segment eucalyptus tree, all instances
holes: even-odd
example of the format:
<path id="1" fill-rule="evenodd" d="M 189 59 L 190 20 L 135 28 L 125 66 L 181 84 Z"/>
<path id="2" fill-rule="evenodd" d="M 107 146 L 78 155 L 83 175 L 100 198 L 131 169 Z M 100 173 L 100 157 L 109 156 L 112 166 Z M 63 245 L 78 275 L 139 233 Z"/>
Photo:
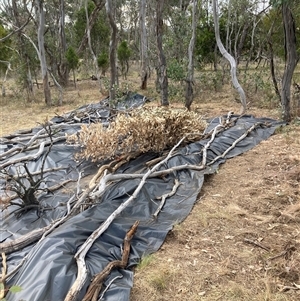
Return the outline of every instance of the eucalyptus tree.
<path id="1" fill-rule="evenodd" d="M 106 0 L 106 10 L 111 30 L 110 45 L 109 49 L 110 71 L 110 100 L 114 100 L 116 96 L 117 76 L 116 54 L 117 42 L 117 31 L 118 31 L 115 20 L 114 15 L 115 17 L 115 6 L 112 0 Z"/>
<path id="2" fill-rule="evenodd" d="M 168 86 L 167 67 L 166 58 L 163 49 L 163 24 L 164 26 L 163 17 L 163 13 L 165 2 L 164 0 L 156 0 L 156 37 L 157 43 L 158 67 L 158 81 L 160 86 L 161 100 L 161 105 L 163 106 L 167 106 L 169 105 L 168 96 Z"/>
<path id="3" fill-rule="evenodd" d="M 43 5 L 45 13 L 45 23 L 44 42 L 48 67 L 51 71 L 51 74 L 57 79 L 59 83 L 65 86 L 67 85 L 69 76 L 69 70 L 66 58 L 67 44 L 68 44 L 66 32 L 66 19 L 70 10 L 69 1 L 61 0 L 49 0 L 47 1 L 43 1 Z"/>
<path id="4" fill-rule="evenodd" d="M 234 87 L 240 95 L 240 99 L 242 104 L 242 108 L 241 113 L 245 112 L 247 108 L 246 97 L 245 93 L 237 78 L 236 69 L 236 62 L 234 58 L 228 52 L 225 48 L 220 38 L 219 28 L 219 24 L 218 5 L 217 0 L 213 0 L 212 2 L 215 30 L 216 41 L 219 49 L 221 53 L 229 62 L 231 66 L 231 72 L 232 82 Z"/>
<path id="5" fill-rule="evenodd" d="M 0 42 L 0 72 L 2 71 L 6 71 L 7 69 L 7 62 L 9 62 L 11 58 L 11 42 L 12 42 L 10 38 Z M 4 28 L 0 21 L 0 39 L 2 39 L 9 35 L 9 31 Z"/>
<path id="6" fill-rule="evenodd" d="M 76 88 L 75 70 L 78 68 L 79 60 L 79 58 L 77 54 L 72 46 L 69 46 L 66 53 L 66 58 L 69 69 L 72 70 L 73 74 L 73 80 L 75 88 Z"/>
<path id="7" fill-rule="evenodd" d="M 187 54 L 187 50 L 189 45 L 191 33 L 191 14 L 192 6 L 193 1 L 185 0 L 167 0 L 165 5 L 164 14 L 164 18 L 166 21 L 167 26 L 164 27 L 166 32 L 164 40 L 166 56 L 182 64 L 185 59 L 186 62 Z"/>
<path id="8" fill-rule="evenodd" d="M 100 42 L 102 44 L 108 41 L 106 37 L 109 31 L 108 26 L 105 22 L 105 18 L 103 13 L 103 9 L 105 5 L 105 0 L 100 0 L 98 1 L 89 1 L 85 6 L 78 10 L 76 18 L 75 28 L 79 45 L 77 51 L 79 55 L 84 51 L 87 44 L 88 44 L 89 36 L 92 37 L 93 43 Z M 98 49 L 94 49 L 93 51 L 97 52 Z M 88 13 L 85 13 L 87 9 Z M 99 42 L 99 37 L 101 39 Z"/>
<path id="9" fill-rule="evenodd" d="M 121 70 L 122 74 L 124 77 L 124 79 L 127 79 L 127 75 L 129 70 L 129 61 L 131 54 L 132 54 L 130 49 L 126 40 L 123 40 L 119 45 L 117 50 L 117 54 L 118 60 L 121 66 Z"/>
<path id="10" fill-rule="evenodd" d="M 2 96 L 4 97 L 6 94 L 5 85 L 7 78 L 8 73 L 11 69 L 11 56 L 12 58 L 11 51 L 11 42 L 10 38 L 5 38 L 10 35 L 9 34 L 9 33 L 3 26 L 0 21 L 0 39 L 4 39 L 4 40 L 0 42 L 0 75 L 3 71 L 4 73 L 4 77 L 2 83 Z"/>
<path id="11" fill-rule="evenodd" d="M 45 99 L 45 103 L 49 106 L 52 104 L 50 87 L 49 84 L 47 65 L 46 59 L 45 48 L 44 40 L 45 28 L 45 20 L 44 1 L 42 0 L 35 0 L 36 10 L 36 14 L 38 26 L 38 35 L 37 33 L 38 41 L 38 52 L 40 63 L 42 80 L 43 84 L 44 95 Z"/>
<path id="12" fill-rule="evenodd" d="M 294 0 L 272 0 L 271 2 L 273 6 L 279 8 L 282 14 L 283 27 L 284 31 L 285 65 L 284 73 L 282 78 L 281 99 L 281 103 L 283 114 L 283 119 L 288 122 L 292 119 L 290 103 L 291 95 L 291 86 L 293 75 L 299 59 L 299 53 L 297 53 L 297 48 L 296 29 L 300 24 L 296 25 L 295 21 L 294 12 L 298 1 Z"/>
<path id="13" fill-rule="evenodd" d="M 141 89 L 143 90 L 147 89 L 147 84 L 149 75 L 148 68 L 149 63 L 148 56 L 148 38 L 146 26 L 146 0 L 140 0 L 140 9 L 139 13 L 140 23 L 139 22 L 140 30 L 140 51 L 141 71 Z"/>
<path id="14" fill-rule="evenodd" d="M 35 54 L 35 50 L 32 49 L 31 45 L 25 37 L 24 33 L 32 20 L 32 15 L 31 11 L 33 7 L 32 5 L 28 9 L 27 3 L 21 1 L 11 0 L 3 0 L 0 2 L 1 12 L 1 20 L 3 24 L 11 31 L 11 41 L 12 41 L 10 53 L 11 55 L 11 62 L 12 68 L 17 70 L 18 78 L 21 84 L 26 90 L 27 97 L 27 101 L 32 101 L 34 98 L 32 76 L 35 66 L 31 63 L 36 61 L 34 58 Z M 0 43 L 5 46 L 5 39 Z"/>
<path id="15" fill-rule="evenodd" d="M 223 5 L 222 9 L 223 15 L 227 15 L 226 21 L 226 34 L 225 47 L 228 52 L 235 57 L 238 65 L 241 58 L 245 47 L 247 51 L 251 47 L 251 43 L 254 43 L 255 31 L 255 27 L 257 26 L 258 12 L 260 5 L 261 1 L 257 0 L 228 0 L 227 5 Z"/>
<path id="16" fill-rule="evenodd" d="M 186 86 L 185 101 L 185 105 L 189 111 L 190 107 L 193 101 L 193 97 L 194 67 L 194 50 L 196 35 L 196 24 L 197 26 L 196 20 L 197 0 L 193 0 L 192 15 L 192 25 L 191 23 L 192 30 L 192 34 L 189 45 L 188 52 L 189 63 L 188 66 L 188 71 L 186 79 Z"/>

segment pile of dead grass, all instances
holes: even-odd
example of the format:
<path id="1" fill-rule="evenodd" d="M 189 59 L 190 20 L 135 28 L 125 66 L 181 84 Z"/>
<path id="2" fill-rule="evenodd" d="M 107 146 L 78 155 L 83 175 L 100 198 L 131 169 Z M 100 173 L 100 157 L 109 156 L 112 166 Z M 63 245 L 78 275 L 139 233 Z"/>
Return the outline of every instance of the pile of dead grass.
<path id="1" fill-rule="evenodd" d="M 144 153 L 151 151 L 156 152 L 162 151 L 175 145 L 182 138 L 188 134 L 195 133 L 187 137 L 186 142 L 194 141 L 205 128 L 207 124 L 199 114 L 185 110 L 175 110 L 159 107 L 161 108 L 144 108 L 138 109 L 126 114 L 122 113 L 118 114 L 115 120 L 107 128 L 100 123 L 82 126 L 79 135 L 73 135 L 68 138 L 68 142 L 80 145 L 81 150 L 78 154 L 78 158 L 83 159 L 89 159 L 95 162 L 96 161 L 107 159 L 112 159 L 124 154 L 128 155 L 135 152 Z"/>

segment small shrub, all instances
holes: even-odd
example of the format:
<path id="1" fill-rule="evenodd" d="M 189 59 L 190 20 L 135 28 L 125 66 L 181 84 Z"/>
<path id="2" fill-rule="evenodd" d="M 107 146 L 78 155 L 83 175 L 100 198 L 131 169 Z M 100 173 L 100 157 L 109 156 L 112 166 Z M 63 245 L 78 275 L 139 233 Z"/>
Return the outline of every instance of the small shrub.
<path id="1" fill-rule="evenodd" d="M 171 60 L 167 67 L 167 73 L 169 78 L 175 81 L 181 81 L 185 79 L 186 75 L 184 70 L 184 66 L 181 64 L 176 60 Z"/>
<path id="2" fill-rule="evenodd" d="M 105 76 L 106 71 L 108 70 L 109 64 L 109 57 L 107 52 L 102 52 L 97 58 L 97 62 L 98 66 L 101 70 L 103 76 Z"/>

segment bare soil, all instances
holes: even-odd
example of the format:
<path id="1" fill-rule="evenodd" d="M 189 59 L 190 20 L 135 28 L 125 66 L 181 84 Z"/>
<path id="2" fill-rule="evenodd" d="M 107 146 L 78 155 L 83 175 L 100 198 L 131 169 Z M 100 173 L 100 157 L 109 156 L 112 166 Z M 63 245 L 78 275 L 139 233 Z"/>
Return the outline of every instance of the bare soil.
<path id="1" fill-rule="evenodd" d="M 158 252 L 142 259 L 141 263 L 135 270 L 134 285 L 131 295 L 131 301 L 211 300 L 250 300 L 300 301 L 300 124 L 297 118 L 295 121 L 279 130 L 271 137 L 243 155 L 229 160 L 221 166 L 216 174 L 207 177 L 197 202 L 192 211 L 185 221 L 175 226 Z M 14 132 L 21 129 L 34 127 L 37 123 L 76 108 L 80 105 L 98 101 L 105 97 L 98 91 L 98 87 L 93 81 L 79 82 L 77 91 L 72 86 L 65 91 L 64 106 L 47 108 L 43 103 L 41 91 L 38 92 L 39 101 L 31 103 L 9 96 L 1 99 L 1 113 L 0 136 Z M 239 112 L 240 105 L 235 101 L 230 87 L 219 92 L 209 91 L 199 93 L 192 108 L 205 117 L 212 117 L 225 114 L 229 111 Z M 257 98 L 251 105 L 248 113 L 258 116 L 278 118 L 278 109 L 262 108 Z M 183 103 L 171 102 L 171 106 L 180 107 Z"/>

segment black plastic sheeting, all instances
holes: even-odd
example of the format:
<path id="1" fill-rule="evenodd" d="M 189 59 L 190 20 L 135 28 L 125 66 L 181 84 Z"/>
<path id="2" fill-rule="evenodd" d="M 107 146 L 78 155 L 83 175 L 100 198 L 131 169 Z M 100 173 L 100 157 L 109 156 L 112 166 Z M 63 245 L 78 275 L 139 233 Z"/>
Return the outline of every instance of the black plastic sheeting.
<path id="1" fill-rule="evenodd" d="M 269 126 L 259 126 L 233 148 L 225 157 L 204 170 L 196 171 L 187 169 L 169 174 L 162 178 L 152 178 L 147 180 L 136 200 L 123 211 L 93 245 L 86 257 L 86 262 L 89 273 L 89 278 L 78 299 L 82 299 L 93 275 L 102 271 L 109 262 L 120 259 L 123 241 L 126 233 L 137 219 L 141 221 L 131 244 L 131 251 L 128 266 L 125 270 L 114 270 L 106 281 L 104 287 L 114 279 L 102 300 L 113 301 L 128 301 L 133 281 L 133 268 L 142 257 L 158 250 L 173 226 L 186 218 L 196 201 L 204 181 L 204 175 L 214 173 L 220 164 L 251 149 L 263 140 L 268 139 L 282 123 L 266 118 L 255 118 L 249 115 L 239 117 L 234 126 L 217 135 L 207 151 L 207 163 L 222 154 L 238 138 L 248 129 L 259 122 L 265 123 Z M 90 234 L 100 226 L 114 210 L 134 192 L 140 179 L 120 181 L 108 187 L 100 203 L 93 206 L 72 218 L 49 234 L 41 243 L 29 246 L 7 256 L 8 272 L 12 270 L 26 254 L 30 254 L 27 260 L 13 278 L 8 281 L 8 286 L 17 285 L 22 286 L 22 291 L 16 294 L 8 293 L 7 300 L 16 301 L 20 300 L 33 301 L 63 301 L 77 276 L 77 267 L 74 255 Z M 13 206 L 2 212 L 0 230 L 0 242 L 12 240 L 31 231 L 45 226 L 66 213 L 66 203 L 74 192 L 60 190 L 53 193 L 44 193 L 38 197 L 43 206 L 52 206 L 53 210 L 46 210 L 39 216 L 36 210 L 32 210 L 18 217 L 12 214 L 8 218 L 6 214 L 18 208 Z M 62 142 L 54 145 L 46 161 L 45 168 L 62 166 L 65 168 L 48 176 L 46 186 L 68 179 L 77 180 L 79 171 L 86 175 L 95 173 L 98 167 L 88 161 L 80 164 L 73 159 L 75 148 Z M 187 164 L 201 165 L 202 155 L 200 151 L 210 138 L 180 148 L 176 153 L 161 169 Z M 146 162 L 157 157 L 157 154 L 147 153 L 123 165 L 116 173 L 139 173 L 147 171 Z M 54 123 L 64 123 L 60 129 L 61 133 L 73 133 L 79 130 L 80 125 L 76 125 L 78 110 L 67 116 L 53 118 Z M 157 219 L 152 218 L 159 204 L 156 198 L 172 190 L 175 178 L 181 182 L 176 194 L 167 200 Z M 88 114 L 80 122 L 108 121 L 110 110 L 106 110 L 101 104 L 100 109 L 93 105 L 94 115 Z M 129 104 L 123 103 L 121 109 L 143 104 L 145 99 L 138 95 Z M 39 170 L 43 156 L 27 164 L 31 171 Z M 9 147 L 16 147 L 17 143 L 9 144 L 7 138 L 2 141 L 1 148 L 4 153 Z M 220 118 L 216 118 L 210 121 L 207 132 L 219 124 Z M 1 190 L 5 190 L 5 184 L 2 179 Z M 82 107 L 80 111 L 84 112 L 88 107 Z M 36 133 L 40 128 L 32 130 Z"/>

